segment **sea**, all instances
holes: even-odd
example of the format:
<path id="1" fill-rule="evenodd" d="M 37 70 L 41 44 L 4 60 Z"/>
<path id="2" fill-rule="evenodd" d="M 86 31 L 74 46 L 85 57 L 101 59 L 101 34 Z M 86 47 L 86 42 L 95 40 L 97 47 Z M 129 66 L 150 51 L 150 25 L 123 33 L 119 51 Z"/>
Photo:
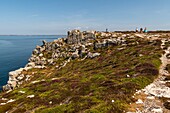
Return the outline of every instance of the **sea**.
<path id="1" fill-rule="evenodd" d="M 30 35 L 29 36 L 23 35 L 8 35 L 10 36 L 4 35 L 6 36 L 0 36 L 0 90 L 2 90 L 2 86 L 6 84 L 8 80 L 8 73 L 15 70 L 25 66 L 28 62 L 28 60 L 30 57 L 34 48 L 38 45 L 42 45 L 42 40 L 47 40 L 45 41 L 50 42 L 59 38 L 62 38 L 67 36 L 61 35 L 41 35 L 36 36 Z"/>

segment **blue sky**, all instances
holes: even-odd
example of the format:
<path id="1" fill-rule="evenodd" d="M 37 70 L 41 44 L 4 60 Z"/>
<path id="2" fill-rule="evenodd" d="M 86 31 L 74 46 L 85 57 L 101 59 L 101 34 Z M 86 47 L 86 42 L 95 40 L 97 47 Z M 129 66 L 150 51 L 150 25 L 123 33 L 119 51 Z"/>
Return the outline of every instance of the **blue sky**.
<path id="1" fill-rule="evenodd" d="M 66 34 L 67 31 L 71 29 L 92 30 L 105 30 L 107 27 L 110 31 L 119 30 L 133 30 L 137 27 L 146 27 L 150 30 L 170 30 L 170 10 L 169 3 L 170 5 L 170 0 L 0 0 L 0 34 Z"/>

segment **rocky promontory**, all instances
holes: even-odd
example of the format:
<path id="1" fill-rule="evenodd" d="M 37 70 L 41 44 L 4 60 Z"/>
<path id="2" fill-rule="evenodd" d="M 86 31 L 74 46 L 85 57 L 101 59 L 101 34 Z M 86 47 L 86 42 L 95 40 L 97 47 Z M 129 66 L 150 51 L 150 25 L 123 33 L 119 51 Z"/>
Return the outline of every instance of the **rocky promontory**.
<path id="1" fill-rule="evenodd" d="M 155 95 L 153 88 L 155 88 L 155 80 L 160 77 L 160 71 L 166 70 L 166 66 L 160 70 L 160 67 L 165 64 L 161 61 L 162 55 L 168 58 L 169 54 L 164 52 L 164 50 L 169 51 L 170 42 L 168 38 L 170 35 L 169 33 L 154 32 L 146 33 L 124 32 L 115 32 L 87 31 L 73 30 L 68 32 L 67 37 L 54 40 L 53 42 L 49 42 L 43 41 L 43 45 L 38 46 L 34 49 L 27 65 L 23 68 L 10 72 L 9 73 L 9 79 L 7 85 L 3 86 L 4 91 L 0 95 L 0 112 L 19 113 L 46 113 L 50 112 L 54 113 L 67 112 L 100 112 L 107 113 L 139 112 L 146 111 L 147 107 L 145 108 L 142 102 L 151 96 Z M 162 106 L 161 104 L 162 110 L 168 111 L 169 107 L 167 97 L 161 98 Z M 143 96 L 142 91 L 146 92 L 147 96 Z M 169 73 L 164 77 L 168 80 Z M 151 111 L 156 108 L 153 105 Z M 137 109 L 132 107 L 134 105 Z"/>
<path id="2" fill-rule="evenodd" d="M 3 90 L 6 91 L 12 90 L 19 86 L 25 81 L 31 80 L 30 79 L 31 75 L 25 75 L 21 72 L 26 71 L 34 68 L 43 69 L 47 67 L 45 66 L 52 65 L 56 65 L 56 62 L 61 58 L 68 59 L 63 62 L 57 66 L 56 67 L 56 68 L 60 68 L 65 66 L 71 60 L 77 58 L 92 58 L 96 57 L 100 55 L 100 53 L 93 53 L 89 51 L 91 50 L 87 48 L 90 46 L 95 49 L 105 47 L 107 47 L 111 45 L 116 45 L 125 44 L 126 46 L 126 41 L 124 37 L 114 38 L 111 33 L 98 32 L 94 31 L 87 31 L 81 32 L 78 30 L 71 30 L 73 31 L 68 31 L 68 37 L 66 38 L 61 38 L 52 42 L 47 42 L 44 40 L 42 41 L 43 45 L 42 46 L 38 46 L 34 49 L 27 65 L 23 68 L 10 72 L 9 73 L 9 79 L 7 83 L 7 85 L 3 86 Z M 97 40 L 97 38 L 101 39 L 102 40 Z M 109 39 L 106 37 L 110 37 Z"/>

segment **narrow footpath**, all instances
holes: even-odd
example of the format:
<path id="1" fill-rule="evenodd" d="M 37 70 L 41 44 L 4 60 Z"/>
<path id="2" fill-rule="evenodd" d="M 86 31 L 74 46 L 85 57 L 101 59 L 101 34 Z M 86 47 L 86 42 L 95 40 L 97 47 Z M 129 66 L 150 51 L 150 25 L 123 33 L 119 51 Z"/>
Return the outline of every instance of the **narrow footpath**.
<path id="1" fill-rule="evenodd" d="M 137 111 L 135 112 L 126 112 L 129 113 L 170 113 L 170 109 L 169 110 L 165 108 L 165 102 L 164 104 L 163 99 L 166 99 L 166 101 L 169 105 L 170 108 L 170 88 L 170 87 L 165 86 L 167 85 L 165 84 L 170 83 L 170 80 L 165 79 L 170 75 L 170 74 L 166 69 L 166 67 L 169 63 L 170 65 L 170 58 L 169 60 L 167 56 L 170 54 L 170 47 L 168 47 L 165 51 L 161 58 L 160 58 L 162 63 L 159 70 L 159 75 L 157 79 L 154 82 L 147 86 L 143 89 L 136 92 L 133 97 L 138 100 L 135 102 L 137 103 L 130 105 Z M 163 49 L 165 45 L 165 43 L 169 41 L 170 40 L 165 39 L 161 39 L 162 42 L 161 47 Z"/>

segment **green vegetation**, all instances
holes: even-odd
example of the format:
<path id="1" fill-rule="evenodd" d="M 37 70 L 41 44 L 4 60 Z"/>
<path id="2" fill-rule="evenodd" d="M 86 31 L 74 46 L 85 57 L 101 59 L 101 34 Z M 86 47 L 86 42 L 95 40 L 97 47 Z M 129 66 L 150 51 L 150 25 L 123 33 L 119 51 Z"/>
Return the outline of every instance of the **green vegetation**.
<path id="1" fill-rule="evenodd" d="M 37 113 L 61 113 L 65 112 L 74 113 L 78 112 L 93 113 L 103 112 L 104 113 L 120 113 L 124 111 L 128 106 L 128 104 L 134 102 L 134 100 L 132 97 L 136 90 L 143 88 L 150 83 L 157 77 L 158 73 L 158 69 L 161 63 L 159 59 L 162 53 L 160 46 L 160 41 L 158 40 L 150 44 L 148 40 L 137 38 L 133 39 L 128 39 L 128 46 L 111 46 L 107 48 L 102 48 L 95 51 L 101 53 L 101 56 L 93 59 L 87 59 L 83 61 L 76 59 L 67 64 L 63 69 L 58 70 L 51 66 L 46 69 L 34 69 L 27 72 L 28 74 L 36 71 L 32 80 L 39 80 L 46 79 L 43 81 L 33 84 L 29 82 L 26 83 L 21 87 L 9 93 L 2 93 L 0 97 L 7 98 L 11 99 L 12 98 L 17 100 L 12 103 L 0 106 L 0 112 L 5 112 L 14 109 L 14 112 L 20 112 L 29 111 Z M 35 95 L 35 97 L 31 99 L 26 97 L 29 95 Z M 19 93 L 19 91 L 24 91 L 27 93 L 23 94 Z M 49 58 L 50 58 L 49 54 L 44 54 Z M 133 42 L 139 42 L 134 44 Z"/>

